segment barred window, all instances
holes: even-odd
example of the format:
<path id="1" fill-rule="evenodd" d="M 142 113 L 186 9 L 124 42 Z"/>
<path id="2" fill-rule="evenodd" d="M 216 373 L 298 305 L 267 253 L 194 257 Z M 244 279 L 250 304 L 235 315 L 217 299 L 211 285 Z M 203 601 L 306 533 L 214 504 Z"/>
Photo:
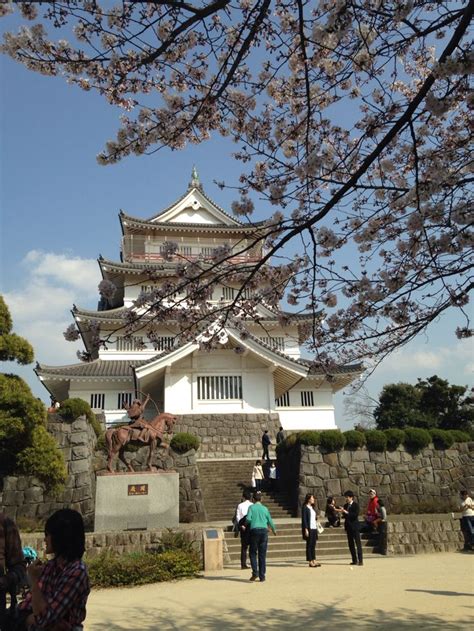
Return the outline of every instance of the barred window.
<path id="1" fill-rule="evenodd" d="M 122 393 L 118 393 L 118 396 L 117 409 L 122 409 L 126 403 L 129 407 L 131 405 L 133 393 L 131 392 L 120 392 Z"/>
<path id="2" fill-rule="evenodd" d="M 156 285 L 150 284 L 148 285 L 141 285 L 141 292 L 146 293 L 150 293 L 154 291 L 157 287 Z"/>
<path id="3" fill-rule="evenodd" d="M 133 336 L 130 338 L 122 337 L 118 337 L 116 341 L 116 351 L 133 351 L 142 350 L 144 347 L 143 337 Z"/>
<path id="4" fill-rule="evenodd" d="M 222 299 L 225 300 L 232 300 L 236 297 L 239 290 L 236 288 L 231 287 L 223 286 Z M 244 288 L 240 294 L 240 298 L 247 299 L 251 297 L 251 292 L 250 288 Z"/>
<path id="5" fill-rule="evenodd" d="M 229 400 L 242 399 L 242 376 L 230 376 L 224 375 L 222 376 L 198 376 L 197 380 L 198 396 L 198 400 Z"/>
<path id="6" fill-rule="evenodd" d="M 90 398 L 90 405 L 92 409 L 101 409 L 103 410 L 105 406 L 105 393 L 91 393 Z"/>
<path id="7" fill-rule="evenodd" d="M 306 407 L 314 407 L 314 395 L 313 391 L 301 391 L 301 406 Z"/>
<path id="8" fill-rule="evenodd" d="M 157 350 L 162 351 L 167 350 L 174 347 L 174 337 L 172 336 L 160 336 L 162 337 L 157 337 L 153 342 L 154 349 Z"/>
<path id="9" fill-rule="evenodd" d="M 187 257 L 192 255 L 192 247 L 190 246 L 179 246 L 178 251 L 181 255 Z"/>
<path id="10" fill-rule="evenodd" d="M 275 399 L 276 406 L 279 407 L 289 407 L 290 405 L 290 401 L 289 392 L 287 392 Z"/>
<path id="11" fill-rule="evenodd" d="M 285 338 L 283 337 L 268 337 L 262 336 L 258 338 L 266 344 L 272 348 L 280 351 L 284 351 L 285 349 Z"/>
<path id="12" fill-rule="evenodd" d="M 202 247 L 201 250 L 201 254 L 205 257 L 212 257 L 214 254 L 215 247 Z"/>

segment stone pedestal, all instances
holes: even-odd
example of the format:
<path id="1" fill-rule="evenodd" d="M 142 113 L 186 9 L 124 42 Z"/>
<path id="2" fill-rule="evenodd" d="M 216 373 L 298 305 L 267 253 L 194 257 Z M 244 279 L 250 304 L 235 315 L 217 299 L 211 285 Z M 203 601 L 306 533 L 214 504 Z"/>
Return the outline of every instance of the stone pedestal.
<path id="1" fill-rule="evenodd" d="M 98 475 L 96 482 L 95 532 L 126 530 L 140 530 L 170 528 L 176 528 L 179 523 L 179 473 L 169 471 L 158 471 L 156 472 L 147 472 L 119 473 Z"/>

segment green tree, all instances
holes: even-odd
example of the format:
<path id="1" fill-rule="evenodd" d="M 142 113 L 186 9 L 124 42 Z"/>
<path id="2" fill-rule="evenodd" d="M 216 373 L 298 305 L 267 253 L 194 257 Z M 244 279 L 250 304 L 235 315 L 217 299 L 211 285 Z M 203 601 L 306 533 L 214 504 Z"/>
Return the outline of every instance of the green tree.
<path id="1" fill-rule="evenodd" d="M 388 384 L 383 387 L 379 400 L 379 404 L 374 411 L 374 416 L 376 423 L 377 429 L 399 428 L 401 429 L 408 426 L 417 427 L 428 427 L 425 416 L 420 410 L 420 392 L 416 387 L 410 384 L 400 382 L 395 384 Z"/>
<path id="2" fill-rule="evenodd" d="M 55 440 L 46 430 L 46 409 L 42 402 L 33 395 L 28 385 L 18 375 L 0 373 L 0 473 L 5 474 L 19 472 L 37 476 L 46 484 L 47 488 L 55 491 L 59 490 L 66 477 L 64 462 Z M 0 295 L 0 359 L 4 361 L 16 361 L 21 364 L 32 363 L 34 356 L 33 347 L 24 339 L 11 333 L 12 321 L 9 309 Z"/>
<path id="3" fill-rule="evenodd" d="M 472 397 L 468 395 L 466 386 L 450 385 L 448 381 L 435 375 L 426 379 L 418 379 L 417 384 L 413 385 L 405 383 L 388 384 L 383 388 L 379 399 L 379 403 L 374 412 L 375 423 L 379 429 L 414 427 L 448 429 L 457 429 L 470 432 L 474 422 L 474 410 Z"/>

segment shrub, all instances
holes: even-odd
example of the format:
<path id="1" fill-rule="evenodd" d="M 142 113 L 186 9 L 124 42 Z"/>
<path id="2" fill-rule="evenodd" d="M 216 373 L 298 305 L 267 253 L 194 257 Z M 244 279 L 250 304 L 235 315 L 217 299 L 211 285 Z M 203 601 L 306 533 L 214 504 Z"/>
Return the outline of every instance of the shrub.
<path id="1" fill-rule="evenodd" d="M 377 452 L 385 452 L 387 445 L 387 438 L 384 432 L 380 430 L 368 430 L 365 434 L 366 443 L 368 451 Z"/>
<path id="2" fill-rule="evenodd" d="M 189 433 L 183 432 L 174 435 L 171 441 L 170 445 L 173 450 L 178 453 L 184 453 L 192 449 L 197 451 L 200 445 L 199 439 L 195 436 Z"/>
<path id="3" fill-rule="evenodd" d="M 200 560 L 198 554 L 194 551 L 178 550 L 169 550 L 161 553 L 151 552 L 140 552 L 121 554 L 105 551 L 99 555 L 87 560 L 88 570 L 92 587 L 108 587 L 145 584 L 172 580 L 184 577 L 193 577 L 197 575 L 200 569 Z"/>
<path id="4" fill-rule="evenodd" d="M 393 451 L 397 449 L 403 443 L 405 438 L 405 434 L 403 430 L 395 428 L 385 429 L 384 432 L 387 439 L 387 450 Z"/>
<path id="5" fill-rule="evenodd" d="M 364 446 L 366 442 L 365 437 L 365 433 L 357 430 L 349 430 L 343 433 L 345 440 L 345 448 L 351 450 L 355 450 L 359 448 Z"/>
<path id="6" fill-rule="evenodd" d="M 452 437 L 454 442 L 460 443 L 464 442 L 468 442 L 472 440 L 470 434 L 461 430 L 451 429 L 453 430 L 447 430 L 448 432 Z"/>
<path id="7" fill-rule="evenodd" d="M 437 429 L 430 429 L 429 432 L 431 436 L 433 444 L 436 449 L 448 449 L 454 443 L 454 438 L 449 431 Z"/>
<path id="8" fill-rule="evenodd" d="M 297 440 L 300 444 L 310 446 L 315 446 L 320 444 L 321 433 L 317 431 L 311 430 L 307 430 L 297 433 Z"/>
<path id="9" fill-rule="evenodd" d="M 343 434 L 338 430 L 327 430 L 320 433 L 320 444 L 322 448 L 328 452 L 333 452 L 341 450 L 345 444 L 345 438 Z"/>
<path id="10" fill-rule="evenodd" d="M 87 419 L 94 431 L 97 437 L 101 436 L 103 431 L 101 426 L 88 403 L 82 399 L 78 398 L 71 398 L 63 401 L 58 411 L 58 413 L 64 420 L 72 422 L 76 420 L 79 416 L 84 415 Z"/>
<path id="11" fill-rule="evenodd" d="M 63 457 L 54 439 L 43 426 L 37 426 L 32 433 L 32 446 L 25 448 L 18 456 L 17 462 L 19 470 L 26 475 L 38 477 L 45 485 L 47 490 L 54 494 L 58 494 L 63 490 L 67 475 L 66 469 Z"/>
<path id="12" fill-rule="evenodd" d="M 181 531 L 175 531 L 169 527 L 163 533 L 153 551 L 161 553 L 169 551 L 173 551 L 179 550 L 190 553 L 190 552 L 194 551 L 194 541 L 188 538 L 185 532 Z"/>
<path id="13" fill-rule="evenodd" d="M 287 437 L 283 443 L 285 447 L 286 451 L 291 449 L 297 444 L 298 440 L 298 433 L 294 433 L 287 436 Z"/>
<path id="14" fill-rule="evenodd" d="M 431 435 L 427 430 L 419 428 L 407 428 L 403 431 L 405 432 L 404 444 L 407 450 L 413 453 L 417 453 L 428 446 L 431 442 Z"/>

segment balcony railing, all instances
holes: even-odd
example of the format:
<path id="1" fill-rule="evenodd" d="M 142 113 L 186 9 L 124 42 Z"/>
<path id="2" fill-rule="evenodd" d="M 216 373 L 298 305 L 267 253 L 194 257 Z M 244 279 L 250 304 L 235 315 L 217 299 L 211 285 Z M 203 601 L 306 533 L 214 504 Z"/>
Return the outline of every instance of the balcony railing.
<path id="1" fill-rule="evenodd" d="M 122 250 L 123 260 L 129 262 L 158 262 L 168 260 L 162 255 L 163 244 L 163 240 L 159 241 L 150 237 L 139 235 L 127 235 L 122 238 Z M 214 247 L 207 244 L 192 244 L 180 243 L 177 252 L 171 259 L 176 262 L 181 261 L 195 261 L 199 259 L 212 262 L 215 250 L 220 244 L 216 243 Z M 241 263 L 251 263 L 259 261 L 261 257 L 259 250 L 255 247 L 243 253 L 238 250 L 242 248 L 242 244 L 238 244 L 234 255 L 233 255 L 225 261 L 232 264 Z"/>

